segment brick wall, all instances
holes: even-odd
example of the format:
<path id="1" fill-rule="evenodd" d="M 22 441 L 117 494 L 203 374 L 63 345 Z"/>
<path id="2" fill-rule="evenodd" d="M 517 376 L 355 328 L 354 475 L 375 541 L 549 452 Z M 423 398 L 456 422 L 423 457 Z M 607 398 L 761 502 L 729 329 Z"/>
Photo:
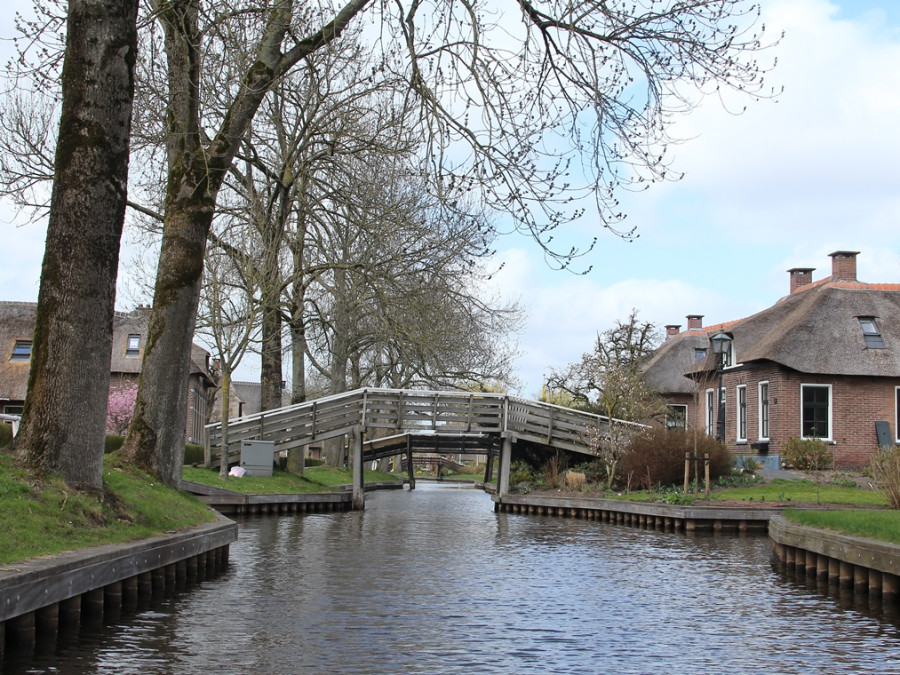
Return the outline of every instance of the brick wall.
<path id="1" fill-rule="evenodd" d="M 887 421 L 891 428 L 892 438 L 896 438 L 895 417 L 895 387 L 900 386 L 900 379 L 826 376 L 812 376 L 785 370 L 774 364 L 749 370 L 724 373 L 724 383 L 726 390 L 726 443 L 733 452 L 751 452 L 749 445 L 759 440 L 759 407 L 758 382 L 769 381 L 769 453 L 777 454 L 785 440 L 801 436 L 801 384 L 831 385 L 831 440 L 837 466 L 846 468 L 864 466 L 877 448 L 875 421 Z M 736 387 L 742 384 L 747 386 L 747 444 L 737 444 L 736 439 Z"/>

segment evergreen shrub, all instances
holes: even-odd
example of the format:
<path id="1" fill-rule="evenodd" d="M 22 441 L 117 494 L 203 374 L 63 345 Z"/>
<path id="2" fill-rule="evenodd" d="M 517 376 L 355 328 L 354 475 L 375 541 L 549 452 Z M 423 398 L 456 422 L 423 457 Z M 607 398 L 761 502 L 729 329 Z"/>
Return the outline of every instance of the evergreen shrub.
<path id="1" fill-rule="evenodd" d="M 12 425 L 7 423 L 0 423 L 0 448 L 6 447 L 11 444 L 13 436 L 12 435 Z"/>
<path id="2" fill-rule="evenodd" d="M 833 463 L 833 455 L 828 445 L 822 440 L 813 438 L 809 439 L 789 438 L 781 447 L 780 455 L 782 463 L 788 467 L 800 470 L 821 470 L 830 468 Z"/>
<path id="3" fill-rule="evenodd" d="M 204 459 L 204 446 L 197 444 L 191 444 L 189 443 L 185 445 L 184 464 L 187 465 L 202 464 Z"/>
<path id="4" fill-rule="evenodd" d="M 620 475 L 631 489 L 647 489 L 664 486 L 678 486 L 684 483 L 685 454 L 702 457 L 708 453 L 710 458 L 710 482 L 714 482 L 721 476 L 729 475 L 733 469 L 733 457 L 725 446 L 701 431 L 660 428 L 656 427 L 645 431 L 631 440 L 622 459 Z M 704 478 L 704 467 L 701 459 L 699 463 L 699 476 L 701 482 Z M 692 462 L 690 469 L 690 480 L 694 481 L 695 469 Z"/>
<path id="5" fill-rule="evenodd" d="M 110 434 L 106 434 L 105 440 L 104 453 L 107 454 L 114 452 L 120 449 L 124 442 L 126 437 L 124 435 Z"/>

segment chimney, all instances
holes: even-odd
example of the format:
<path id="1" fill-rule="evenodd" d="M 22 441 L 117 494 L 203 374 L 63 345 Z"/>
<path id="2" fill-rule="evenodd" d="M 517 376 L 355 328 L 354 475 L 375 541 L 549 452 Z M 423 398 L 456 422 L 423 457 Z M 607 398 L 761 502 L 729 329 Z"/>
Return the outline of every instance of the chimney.
<path id="1" fill-rule="evenodd" d="M 702 323 L 703 315 L 687 315 L 688 326 L 688 330 L 698 329 L 702 329 Z"/>
<path id="2" fill-rule="evenodd" d="M 666 338 L 667 340 L 672 337 L 676 335 L 680 332 L 680 325 L 665 325 L 666 333 Z"/>
<path id="3" fill-rule="evenodd" d="M 792 294 L 804 287 L 812 283 L 812 273 L 816 268 L 793 268 L 788 270 L 790 277 L 790 293 Z"/>
<path id="4" fill-rule="evenodd" d="M 860 253 L 857 251 L 837 251 L 828 255 L 832 258 L 832 280 L 857 281 L 857 275 L 856 256 Z"/>

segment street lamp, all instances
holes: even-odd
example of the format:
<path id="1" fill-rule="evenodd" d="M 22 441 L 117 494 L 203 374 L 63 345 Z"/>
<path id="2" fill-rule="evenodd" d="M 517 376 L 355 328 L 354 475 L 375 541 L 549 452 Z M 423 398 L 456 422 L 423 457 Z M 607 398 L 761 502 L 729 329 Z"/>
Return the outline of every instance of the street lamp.
<path id="1" fill-rule="evenodd" d="M 724 332 L 720 332 L 711 338 L 713 351 L 717 356 L 716 368 L 718 375 L 718 388 L 717 393 L 718 397 L 717 414 L 716 440 L 720 442 L 724 442 L 725 436 L 725 404 L 722 396 L 723 378 L 723 372 L 726 355 L 729 352 L 733 338 L 728 335 Z"/>

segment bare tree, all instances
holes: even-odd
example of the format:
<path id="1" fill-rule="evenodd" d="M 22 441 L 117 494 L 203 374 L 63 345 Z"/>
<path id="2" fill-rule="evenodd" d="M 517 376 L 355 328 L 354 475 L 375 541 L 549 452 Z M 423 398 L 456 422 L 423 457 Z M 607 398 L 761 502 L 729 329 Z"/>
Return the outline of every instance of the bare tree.
<path id="1" fill-rule="evenodd" d="M 243 265 L 235 264 L 235 251 L 220 246 L 212 248 L 208 253 L 204 274 L 205 278 L 198 316 L 197 332 L 212 344 L 214 355 L 219 365 L 219 383 L 221 411 L 221 428 L 223 455 L 220 462 L 220 477 L 225 478 L 228 473 L 227 449 L 228 445 L 228 421 L 230 413 L 232 374 L 241 362 L 258 334 L 258 301 L 257 297 L 258 281 L 247 272 L 257 269 L 246 260 Z M 228 232 L 234 236 L 234 229 Z"/>
<path id="2" fill-rule="evenodd" d="M 575 404 L 591 409 L 602 401 L 613 377 L 620 379 L 640 378 L 640 367 L 660 342 L 659 331 L 653 323 L 639 321 L 637 310 L 633 309 L 626 321 L 618 320 L 615 326 L 598 335 L 592 352 L 583 354 L 581 360 L 571 364 L 560 370 L 552 370 L 547 380 L 552 390 L 568 392 Z M 608 403 L 601 407 L 609 407 Z"/>
<path id="3" fill-rule="evenodd" d="M 137 0 L 109 3 L 92 0 L 69 0 L 65 56 L 62 72 L 62 103 L 54 165 L 55 171 L 32 351 L 32 359 L 23 419 L 14 445 L 21 461 L 37 474 L 58 470 L 70 486 L 102 490 L 102 466 L 112 345 L 112 324 L 120 242 L 125 210 L 136 41 Z M 26 195 L 35 184 L 27 182 Z"/>
<path id="4" fill-rule="evenodd" d="M 763 94 L 763 71 L 754 59 L 763 46 L 755 29 L 758 8 L 741 0 L 699 0 L 661 4 L 658 0 L 553 2 L 540 7 L 523 0 L 515 5 L 519 24 L 494 22 L 491 9 L 476 2 L 459 6 L 439 0 L 406 4 L 352 0 L 332 13 L 286 0 L 253 3 L 223 2 L 207 7 L 198 0 L 152 1 L 153 17 L 162 28 L 167 73 L 159 94 L 165 99 L 166 182 L 163 237 L 148 342 L 135 419 L 125 449 L 166 483 L 179 480 L 188 363 L 207 238 L 222 182 L 264 97 L 276 82 L 306 57 L 336 41 L 350 23 L 367 12 L 378 25 L 372 50 L 380 55 L 372 78 L 402 74 L 407 78 L 407 100 L 417 105 L 419 127 L 427 142 L 423 158 L 436 190 L 478 191 L 486 203 L 511 215 L 518 229 L 536 238 L 563 268 L 582 252 L 577 249 L 553 250 L 554 228 L 582 215 L 585 199 L 592 199 L 602 225 L 628 237 L 616 200 L 617 190 L 669 177 L 665 148 L 673 115 L 691 109 L 700 94 L 728 87 L 753 95 Z M 222 74 L 221 88 L 232 93 L 231 103 L 222 111 L 203 108 L 204 71 Z M 234 48 L 250 55 L 238 78 L 225 77 L 224 58 Z"/>

